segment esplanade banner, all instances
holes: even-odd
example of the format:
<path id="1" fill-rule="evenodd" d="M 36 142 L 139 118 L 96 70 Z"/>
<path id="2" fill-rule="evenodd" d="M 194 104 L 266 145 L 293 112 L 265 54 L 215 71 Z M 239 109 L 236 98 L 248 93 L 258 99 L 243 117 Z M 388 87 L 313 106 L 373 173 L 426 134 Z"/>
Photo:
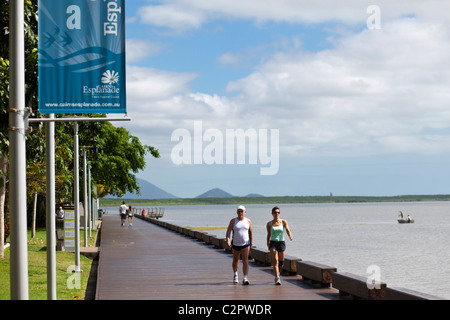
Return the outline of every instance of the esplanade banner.
<path id="1" fill-rule="evenodd" d="M 125 0 L 39 0 L 39 111 L 44 114 L 79 113 L 126 113 L 125 31 Z"/>

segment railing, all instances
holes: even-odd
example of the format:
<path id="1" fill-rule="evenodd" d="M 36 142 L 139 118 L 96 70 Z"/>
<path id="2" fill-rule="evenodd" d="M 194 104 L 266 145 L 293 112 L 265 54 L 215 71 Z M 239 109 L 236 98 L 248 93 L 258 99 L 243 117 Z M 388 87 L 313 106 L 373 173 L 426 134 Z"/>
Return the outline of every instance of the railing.
<path id="1" fill-rule="evenodd" d="M 163 217 L 165 209 L 164 207 L 132 207 L 131 209 L 134 215 L 138 215 L 146 217 L 154 218 L 158 219 Z"/>

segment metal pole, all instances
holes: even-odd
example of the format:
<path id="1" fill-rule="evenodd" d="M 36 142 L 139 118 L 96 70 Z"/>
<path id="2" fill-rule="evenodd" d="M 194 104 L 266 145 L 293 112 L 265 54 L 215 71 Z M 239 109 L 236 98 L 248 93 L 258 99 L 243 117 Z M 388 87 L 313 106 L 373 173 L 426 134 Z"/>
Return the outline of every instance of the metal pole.
<path id="1" fill-rule="evenodd" d="M 55 137 L 55 122 L 46 122 L 46 159 L 47 171 L 46 178 L 47 182 L 46 199 L 46 207 L 47 213 L 46 217 L 47 249 L 47 300 L 57 300 L 56 291 L 56 232 L 55 209 Z M 54 118 L 54 114 L 49 114 L 48 117 L 50 119 Z"/>
<path id="2" fill-rule="evenodd" d="M 11 243 L 10 254 L 10 291 L 12 300 L 29 300 L 28 285 L 28 258 L 27 247 L 26 174 L 26 139 L 25 134 L 27 123 L 26 119 L 25 100 L 24 31 L 24 0 L 10 1 L 10 88 L 9 117 L 10 167 L 9 185 L 10 195 L 10 239 Z"/>
<path id="3" fill-rule="evenodd" d="M 91 166 L 92 165 L 88 164 L 88 208 L 89 226 L 89 237 L 92 237 L 92 225 L 93 227 L 92 218 L 92 211 L 91 192 L 91 170 L 90 172 Z"/>
<path id="4" fill-rule="evenodd" d="M 87 169 L 86 150 L 84 150 L 83 155 L 83 162 L 84 170 L 83 168 L 84 180 L 84 189 L 83 187 L 84 195 L 84 247 L 88 247 L 87 230 L 88 232 L 87 227 L 88 216 L 87 212 L 88 208 L 87 197 Z"/>
<path id="5" fill-rule="evenodd" d="M 76 121 L 74 124 L 74 185 L 74 198 L 75 220 L 75 272 L 81 272 L 80 263 L 80 222 L 79 201 L 80 203 L 79 194 L 79 145 L 78 128 L 78 124 Z"/>

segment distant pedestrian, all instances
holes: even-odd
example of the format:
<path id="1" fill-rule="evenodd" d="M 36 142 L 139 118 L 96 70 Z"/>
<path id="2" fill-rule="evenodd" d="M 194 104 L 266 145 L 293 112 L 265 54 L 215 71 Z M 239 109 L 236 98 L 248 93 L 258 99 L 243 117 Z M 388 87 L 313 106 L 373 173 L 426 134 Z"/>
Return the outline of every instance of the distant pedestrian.
<path id="1" fill-rule="evenodd" d="M 233 283 L 238 283 L 238 269 L 239 257 L 242 257 L 244 279 L 243 280 L 243 285 L 249 285 L 248 274 L 249 269 L 248 260 L 249 254 L 253 239 L 252 234 L 252 227 L 250 219 L 245 217 L 246 212 L 245 207 L 241 205 L 237 209 L 237 217 L 230 221 L 226 234 L 227 243 L 232 249 L 233 259 L 232 266 L 234 274 L 233 277 Z M 233 232 L 232 238 L 230 241 L 230 237 L 232 230 Z"/>
<path id="2" fill-rule="evenodd" d="M 62 207 L 60 206 L 58 209 L 57 213 L 56 215 L 57 219 L 63 219 L 64 217 L 65 212 L 64 211 Z"/>
<path id="3" fill-rule="evenodd" d="M 124 200 L 122 204 L 119 208 L 119 212 L 121 219 L 121 226 L 124 226 L 125 224 L 125 219 L 126 221 L 128 207 L 125 203 L 125 201 Z"/>
<path id="4" fill-rule="evenodd" d="M 283 267 L 285 254 L 286 246 L 284 239 L 284 229 L 292 242 L 293 238 L 287 222 L 286 220 L 280 218 L 280 208 L 276 206 L 277 207 L 272 208 L 272 213 L 273 219 L 267 223 L 267 243 L 270 253 L 272 261 L 274 276 L 275 274 L 275 284 L 281 285 L 280 277 L 280 273 Z"/>
<path id="5" fill-rule="evenodd" d="M 132 227 L 133 217 L 133 212 L 131 207 L 130 205 L 127 211 L 128 219 L 130 227 L 131 225 Z"/>

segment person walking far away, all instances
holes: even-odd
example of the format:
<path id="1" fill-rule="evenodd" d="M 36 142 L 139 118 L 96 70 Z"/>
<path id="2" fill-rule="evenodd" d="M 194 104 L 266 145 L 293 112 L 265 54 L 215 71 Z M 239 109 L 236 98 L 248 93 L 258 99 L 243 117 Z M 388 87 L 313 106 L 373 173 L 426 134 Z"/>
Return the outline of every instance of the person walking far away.
<path id="1" fill-rule="evenodd" d="M 123 226 L 125 225 L 125 221 L 127 214 L 128 207 L 126 205 L 124 200 L 122 204 L 119 208 L 119 212 L 121 219 L 121 226 Z"/>
<path id="2" fill-rule="evenodd" d="M 280 277 L 280 273 L 283 267 L 285 254 L 286 246 L 284 239 L 284 229 L 292 242 L 293 238 L 287 222 L 286 220 L 280 218 L 280 208 L 276 206 L 277 207 L 272 208 L 272 213 L 273 219 L 267 223 L 267 243 L 270 253 L 272 261 L 274 275 L 275 275 L 275 285 L 281 285 Z"/>
<path id="3" fill-rule="evenodd" d="M 56 215 L 57 219 L 63 219 L 64 217 L 64 213 L 65 213 L 62 207 L 60 206 L 58 209 L 57 213 Z"/>
<path id="4" fill-rule="evenodd" d="M 233 258 L 232 265 L 234 274 L 233 279 L 233 283 L 238 283 L 238 268 L 239 258 L 242 257 L 243 271 L 244 276 L 243 285 L 249 285 L 248 274 L 249 269 L 248 260 L 249 254 L 253 239 L 251 220 L 245 217 L 246 211 L 244 206 L 240 205 L 237 209 L 237 217 L 231 220 L 227 229 L 226 236 L 227 243 L 232 249 Z M 232 239 L 230 242 L 231 232 L 233 232 Z"/>
<path id="5" fill-rule="evenodd" d="M 132 226 L 133 216 L 133 212 L 131 207 L 130 205 L 127 211 L 128 218 L 129 224 L 129 226 Z"/>

